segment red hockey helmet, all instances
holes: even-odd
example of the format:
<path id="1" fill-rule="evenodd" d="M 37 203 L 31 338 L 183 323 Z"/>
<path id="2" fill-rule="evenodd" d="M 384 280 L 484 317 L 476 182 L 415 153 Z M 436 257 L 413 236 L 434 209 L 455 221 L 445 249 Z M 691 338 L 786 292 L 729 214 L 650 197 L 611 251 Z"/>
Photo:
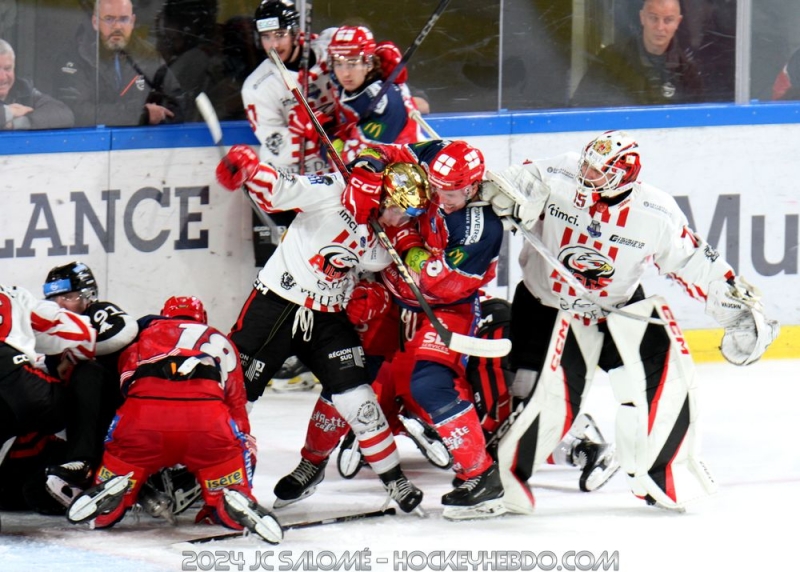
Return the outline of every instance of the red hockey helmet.
<path id="1" fill-rule="evenodd" d="M 367 28 L 363 26 L 342 26 L 335 31 L 328 47 L 328 53 L 331 58 L 356 58 L 361 57 L 366 61 L 370 59 L 375 53 L 376 49 L 376 43 L 372 32 Z"/>
<path id="2" fill-rule="evenodd" d="M 624 131 L 607 131 L 587 144 L 581 155 L 579 166 L 578 180 L 585 191 L 596 194 L 605 198 L 611 198 L 631 189 L 636 180 L 641 168 L 637 142 L 631 135 Z"/>
<path id="3" fill-rule="evenodd" d="M 166 301 L 160 315 L 165 317 L 174 318 L 180 317 L 189 319 L 206 324 L 207 324 L 207 314 L 200 299 L 193 296 L 186 297 L 182 296 L 173 296 Z"/>
<path id="4" fill-rule="evenodd" d="M 451 141 L 438 152 L 428 166 L 429 180 L 432 190 L 451 191 L 466 189 L 473 184 L 482 180 L 485 170 L 485 162 L 482 152 L 464 141 Z"/>

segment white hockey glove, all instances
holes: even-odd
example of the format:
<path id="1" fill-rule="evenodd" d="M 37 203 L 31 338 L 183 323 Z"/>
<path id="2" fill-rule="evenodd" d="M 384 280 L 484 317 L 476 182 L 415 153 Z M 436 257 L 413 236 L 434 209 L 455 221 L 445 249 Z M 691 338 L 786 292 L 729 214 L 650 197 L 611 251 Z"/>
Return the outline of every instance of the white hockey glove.
<path id="1" fill-rule="evenodd" d="M 529 170 L 521 166 L 513 165 L 501 174 L 487 171 L 486 178 L 481 187 L 481 199 L 490 203 L 495 213 L 501 217 L 511 217 L 527 229 L 531 229 L 540 216 L 549 193 L 546 185 Z"/>
<path id="2" fill-rule="evenodd" d="M 717 280 L 710 284 L 706 305 L 706 313 L 715 319 L 724 329 L 720 350 L 725 359 L 735 365 L 748 365 L 758 360 L 777 337 L 780 329 L 777 321 L 767 319 L 764 313 L 759 291 L 739 276 L 732 281 Z"/>

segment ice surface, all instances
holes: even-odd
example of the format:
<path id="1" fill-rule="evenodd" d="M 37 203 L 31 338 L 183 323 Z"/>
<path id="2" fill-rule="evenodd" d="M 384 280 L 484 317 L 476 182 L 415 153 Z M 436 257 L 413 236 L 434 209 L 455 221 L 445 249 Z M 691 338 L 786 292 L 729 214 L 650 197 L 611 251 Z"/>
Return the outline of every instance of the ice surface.
<path id="1" fill-rule="evenodd" d="M 440 496 L 450 489 L 451 474 L 427 464 L 407 438 L 398 439 L 407 475 L 425 491 L 426 518 L 403 514 L 362 521 L 287 531 L 283 544 L 273 547 L 252 537 L 192 545 L 180 541 L 226 531 L 221 527 L 193 525 L 193 511 L 180 516 L 178 528 L 143 515 L 139 521 L 130 515 L 113 529 L 100 532 L 69 524 L 64 518 L 3 512 L 0 539 L 0 571 L 59 570 L 96 571 L 214 570 L 311 569 L 314 562 L 329 570 L 404 570 L 401 554 L 418 551 L 405 570 L 420 569 L 420 552 L 429 555 L 427 570 L 437 569 L 437 555 L 466 550 L 476 559 L 482 550 L 499 558 L 507 551 L 563 556 L 567 551 L 618 554 L 619 571 L 633 572 L 788 570 L 795 569 L 796 515 L 800 513 L 800 452 L 797 435 L 800 383 L 797 372 L 800 360 L 764 361 L 743 369 L 726 364 L 700 364 L 703 447 L 704 457 L 720 485 L 720 492 L 679 515 L 648 506 L 628 492 L 624 477 L 618 473 L 607 486 L 591 494 L 578 492 L 578 470 L 547 466 L 532 479 L 538 505 L 533 516 L 508 516 L 488 521 L 447 522 L 441 518 Z M 297 394 L 267 393 L 254 407 L 251 418 L 260 449 L 255 491 L 263 505 L 271 506 L 274 482 L 296 466 L 308 419 L 317 391 Z M 381 483 L 367 468 L 353 480 L 342 480 L 332 462 L 315 496 L 276 512 L 284 524 L 379 509 L 385 500 Z M 605 375 L 597 375 L 587 407 L 608 437 L 613 436 L 614 401 Z M 360 555 L 361 566 L 331 566 L 331 559 L 341 559 Z M 229 552 L 242 563 L 218 561 L 214 566 L 210 558 L 217 551 Z M 534 569 L 568 570 L 547 559 Z M 585 554 L 574 569 L 587 569 L 592 559 Z M 498 569 L 462 562 L 464 570 Z M 274 552 L 265 561 L 257 560 L 267 551 Z M 190 559 L 185 551 L 197 552 L 197 560 Z M 444 570 L 459 570 L 457 561 Z"/>

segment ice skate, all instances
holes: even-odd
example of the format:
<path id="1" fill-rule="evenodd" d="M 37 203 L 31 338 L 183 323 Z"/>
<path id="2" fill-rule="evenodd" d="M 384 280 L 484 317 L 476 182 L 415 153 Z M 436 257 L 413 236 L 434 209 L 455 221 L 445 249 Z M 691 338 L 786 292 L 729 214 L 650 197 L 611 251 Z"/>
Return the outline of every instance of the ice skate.
<path id="1" fill-rule="evenodd" d="M 130 484 L 130 479 L 134 473 L 129 473 L 125 475 L 120 475 L 98 484 L 86 490 L 75 499 L 68 508 L 67 517 L 69 521 L 76 524 L 91 520 L 102 514 L 111 512 L 119 506 Z"/>
<path id="2" fill-rule="evenodd" d="M 571 444 L 571 450 L 568 458 L 572 465 L 583 469 L 579 480 L 579 489 L 585 492 L 591 492 L 603 486 L 616 473 L 620 466 L 619 461 L 615 454 L 615 444 L 607 443 L 593 419 L 590 415 L 582 413 L 576 419 L 565 440 L 571 436 L 578 440 Z"/>
<path id="3" fill-rule="evenodd" d="M 266 509 L 237 490 L 224 489 L 224 507 L 229 516 L 236 522 L 271 544 L 279 544 L 283 539 L 284 531 L 276 517 Z"/>
<path id="4" fill-rule="evenodd" d="M 358 443 L 351 429 L 345 436 L 340 445 L 337 460 L 337 469 L 340 475 L 346 479 L 351 479 L 357 475 L 361 469 L 367 464 L 363 457 Z"/>
<path id="5" fill-rule="evenodd" d="M 274 488 L 274 492 L 276 499 L 273 504 L 274 509 L 280 508 L 301 500 L 309 496 L 315 492 L 317 486 L 324 478 L 327 459 L 318 465 L 316 465 L 305 459 L 301 459 L 300 463 L 290 474 L 285 476 L 278 481 Z"/>
<path id="6" fill-rule="evenodd" d="M 78 496 L 91 485 L 92 475 L 93 472 L 90 464 L 85 461 L 75 461 L 58 465 L 47 467 L 46 471 L 46 488 L 50 495 L 65 507 L 69 507 L 74 500 Z"/>
<path id="7" fill-rule="evenodd" d="M 173 512 L 171 499 L 167 493 L 158 490 L 147 481 L 142 487 L 139 493 L 137 501 L 138 503 L 146 513 L 155 518 L 163 518 L 173 526 L 177 524 L 177 520 Z"/>
<path id="8" fill-rule="evenodd" d="M 503 503 L 504 492 L 496 464 L 492 464 L 488 469 L 478 476 L 466 480 L 452 491 L 442 496 L 442 502 L 444 506 L 443 517 L 449 520 L 460 520 L 492 518 L 503 514 L 507 511 Z"/>
<path id="9" fill-rule="evenodd" d="M 424 514 L 419 506 L 423 498 L 423 492 L 407 479 L 399 466 L 383 474 L 379 475 L 389 495 L 390 499 L 394 500 L 403 511 L 409 513 L 415 511 L 424 516 Z"/>
<path id="10" fill-rule="evenodd" d="M 439 468 L 448 469 L 452 466 L 453 461 L 452 456 L 442 441 L 436 430 L 424 422 L 416 418 L 397 415 L 405 429 L 407 434 L 430 463 Z"/>
<path id="11" fill-rule="evenodd" d="M 271 380 L 271 386 L 274 391 L 279 393 L 299 391 L 308 391 L 314 388 L 316 380 L 313 374 L 301 363 L 297 357 L 294 356 L 287 359 L 281 368 L 276 373 Z"/>

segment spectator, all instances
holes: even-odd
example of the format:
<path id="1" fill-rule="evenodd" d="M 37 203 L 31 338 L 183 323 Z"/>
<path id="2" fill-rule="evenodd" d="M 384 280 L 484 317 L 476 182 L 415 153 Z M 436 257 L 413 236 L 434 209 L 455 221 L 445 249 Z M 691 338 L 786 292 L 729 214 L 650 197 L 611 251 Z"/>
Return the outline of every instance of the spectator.
<path id="1" fill-rule="evenodd" d="M 776 78 L 772 88 L 772 100 L 796 100 L 800 99 L 800 49 L 796 49 L 791 55 L 787 63 L 781 70 Z"/>
<path id="2" fill-rule="evenodd" d="M 2 112 L 0 116 L 0 130 L 39 129 L 68 128 L 74 125 L 74 117 L 72 111 L 63 103 L 36 90 L 28 79 L 15 79 L 15 53 L 12 47 L 7 41 L 0 39 L 0 108 Z"/>
<path id="3" fill-rule="evenodd" d="M 679 0 L 645 0 L 639 14 L 642 29 L 641 35 L 605 47 L 589 63 L 588 70 L 572 96 L 571 105 L 575 107 L 644 105 L 693 103 L 703 101 L 705 93 L 700 71 L 691 55 L 680 46 L 676 33 L 682 19 Z"/>
<path id="4" fill-rule="evenodd" d="M 178 81 L 153 46 L 133 35 L 136 20 L 130 0 L 98 0 L 92 18 L 92 26 L 97 34 L 79 38 L 76 52 L 68 57 L 56 81 L 60 88 L 59 97 L 69 104 L 75 113 L 77 125 L 154 125 L 183 122 L 183 97 Z"/>

